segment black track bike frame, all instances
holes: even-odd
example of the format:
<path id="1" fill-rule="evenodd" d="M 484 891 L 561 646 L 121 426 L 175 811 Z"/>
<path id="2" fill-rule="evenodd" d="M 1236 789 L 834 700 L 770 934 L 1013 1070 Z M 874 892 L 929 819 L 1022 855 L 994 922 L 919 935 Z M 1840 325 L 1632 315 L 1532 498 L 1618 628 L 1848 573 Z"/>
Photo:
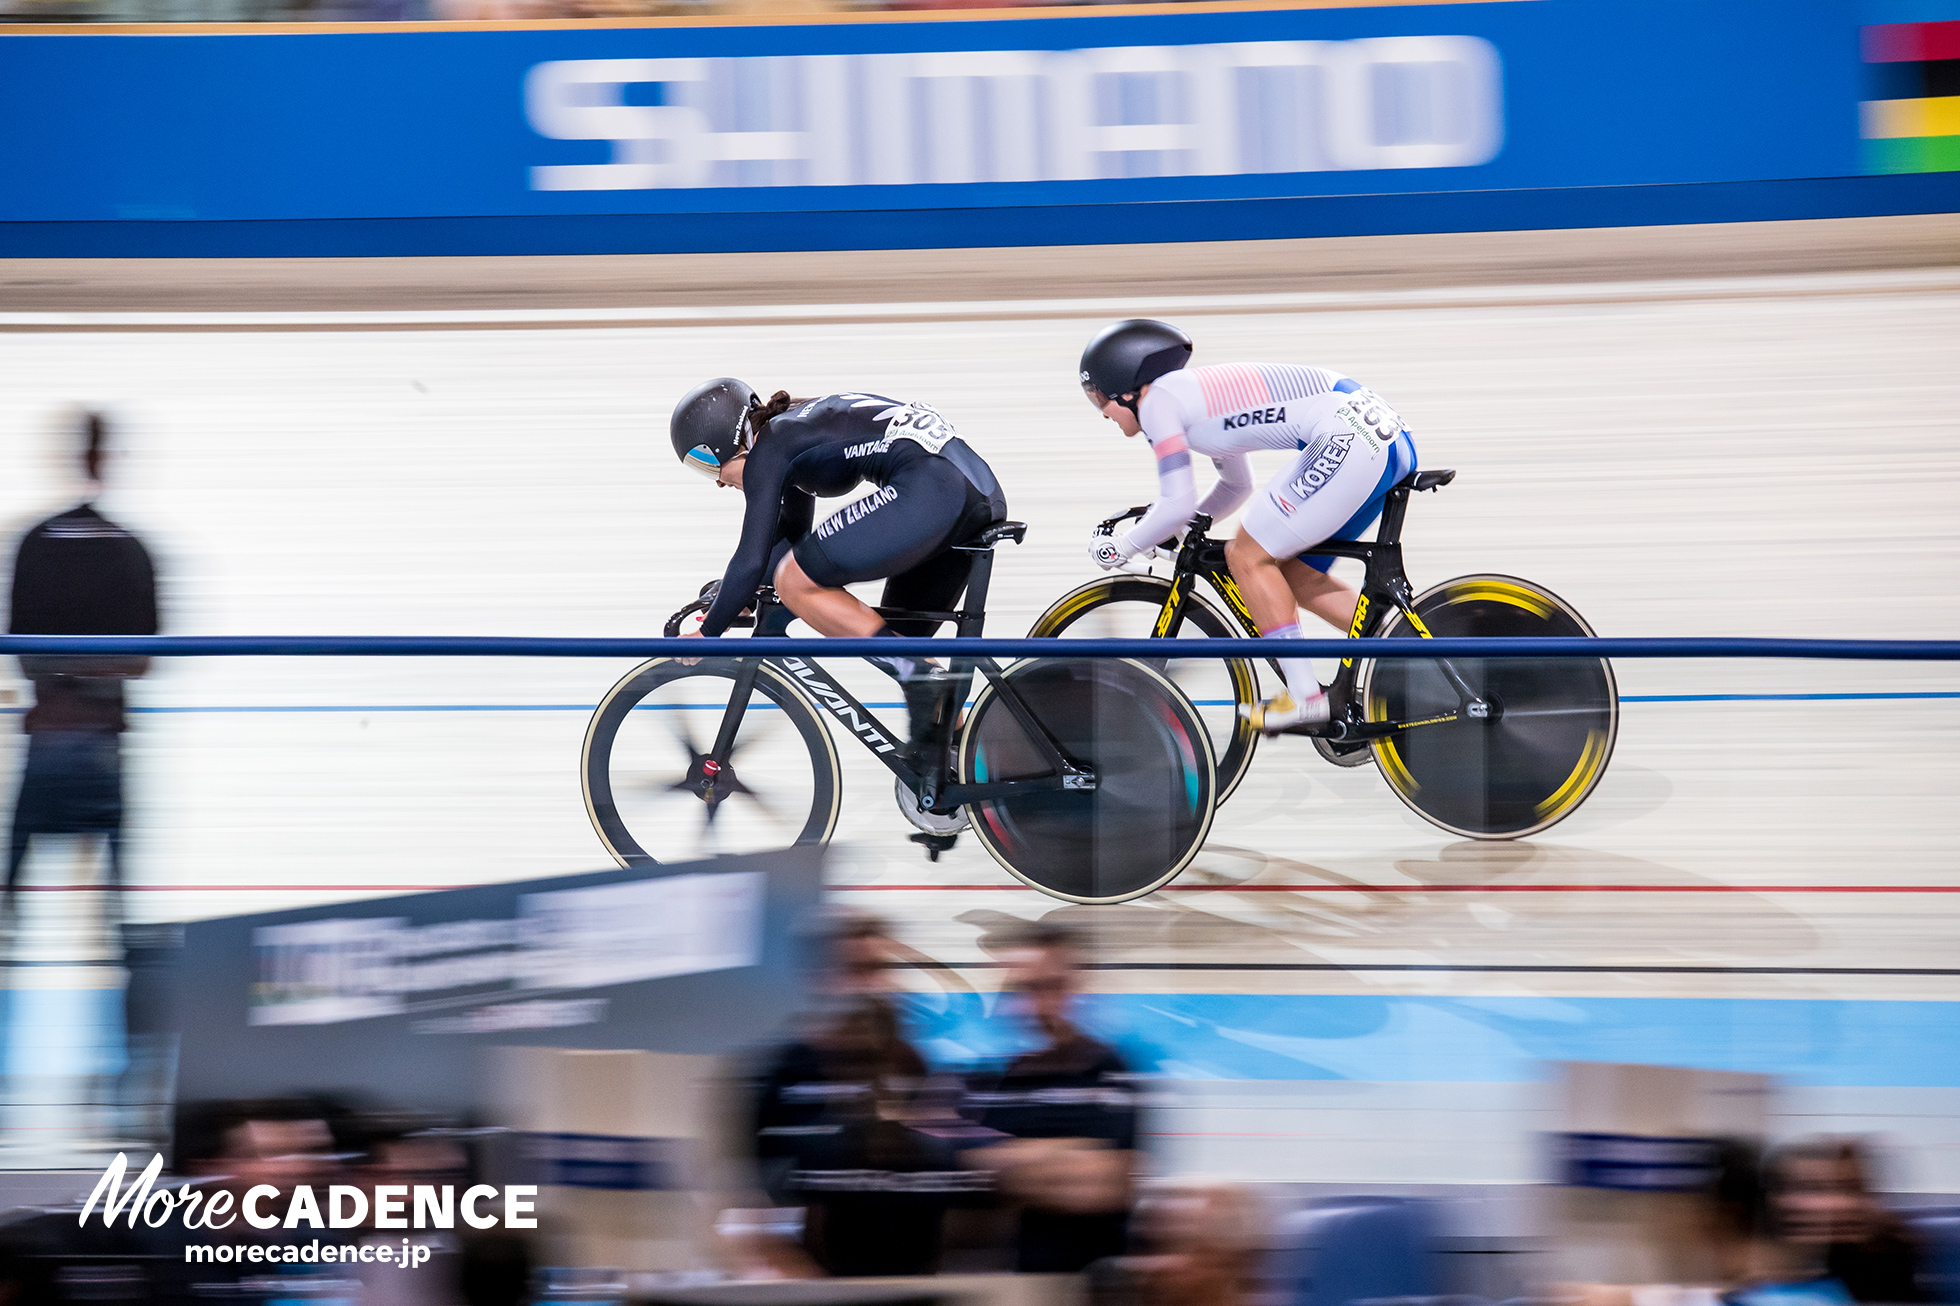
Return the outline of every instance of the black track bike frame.
<path id="1" fill-rule="evenodd" d="M 886 729 L 872 712 L 815 661 L 821 645 L 815 645 L 811 657 L 788 655 L 740 659 L 733 689 L 708 759 L 724 765 L 745 715 L 760 663 L 766 661 L 784 671 L 918 798 L 922 810 L 947 816 L 971 801 L 1041 791 L 1095 789 L 1094 768 L 1072 757 L 1033 713 L 994 660 L 986 657 L 952 657 L 949 670 L 957 677 L 956 702 L 965 703 L 976 673 L 984 677 L 1051 769 L 1040 776 L 975 784 L 959 784 L 954 760 L 957 734 L 950 737 L 926 767 L 915 767 L 905 759 L 902 739 Z M 960 637 L 978 637 L 983 633 L 986 600 L 994 557 L 992 546 L 954 546 L 975 556 L 961 609 L 946 612 L 879 607 L 874 610 L 889 620 L 953 622 Z M 785 636 L 794 616 L 767 585 L 757 594 L 752 622 L 757 636 Z M 669 619 L 667 634 L 672 638 L 686 614 L 706 608 L 708 595 Z"/>
<path id="2" fill-rule="evenodd" d="M 1399 538 L 1413 485 L 1406 480 L 1393 486 L 1387 494 L 1375 541 L 1327 540 L 1313 546 L 1312 553 L 1362 560 L 1367 571 L 1348 632 L 1350 639 L 1375 638 L 1399 611 L 1421 638 L 1431 637 L 1413 606 L 1413 592 L 1405 574 Z M 1155 637 L 1175 637 L 1183 626 L 1188 602 L 1200 577 L 1208 583 L 1251 638 L 1261 635 L 1226 560 L 1226 542 L 1209 538 L 1210 516 L 1195 515 L 1173 566 L 1172 587 L 1159 612 L 1152 632 Z M 1437 658 L 1437 664 L 1460 698 L 1456 709 L 1411 720 L 1366 721 L 1356 694 L 1356 658 L 1344 657 L 1332 683 L 1327 686 L 1332 716 L 1325 737 L 1338 742 L 1363 741 L 1416 727 L 1492 715 L 1490 705 L 1479 697 L 1449 660 Z M 1106 524 L 1111 526 L 1144 510 L 1134 509 Z"/>

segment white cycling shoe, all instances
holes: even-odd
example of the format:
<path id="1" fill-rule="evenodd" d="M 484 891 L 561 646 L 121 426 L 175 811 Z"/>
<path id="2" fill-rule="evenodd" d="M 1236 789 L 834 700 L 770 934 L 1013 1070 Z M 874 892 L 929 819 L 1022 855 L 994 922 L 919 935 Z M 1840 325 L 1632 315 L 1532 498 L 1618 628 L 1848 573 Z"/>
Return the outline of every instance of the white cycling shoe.
<path id="1" fill-rule="evenodd" d="M 1270 734 L 1304 725 L 1323 724 L 1329 721 L 1331 714 L 1328 698 L 1323 691 L 1304 701 L 1296 700 L 1287 688 L 1282 687 L 1280 692 L 1265 701 L 1240 707 L 1240 713 L 1256 730 Z"/>

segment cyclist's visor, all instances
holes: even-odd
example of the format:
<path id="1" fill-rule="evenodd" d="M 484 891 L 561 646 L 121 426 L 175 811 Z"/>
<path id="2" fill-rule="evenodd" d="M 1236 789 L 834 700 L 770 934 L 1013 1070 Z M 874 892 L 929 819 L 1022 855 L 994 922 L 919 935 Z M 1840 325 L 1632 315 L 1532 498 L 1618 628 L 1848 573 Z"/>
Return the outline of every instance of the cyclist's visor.
<path id="1" fill-rule="evenodd" d="M 712 479 L 719 479 L 722 463 L 707 445 L 703 444 L 690 449 L 682 458 L 684 465 Z"/>
<path id="2" fill-rule="evenodd" d="M 1083 392 L 1094 408 L 1100 413 L 1111 400 L 1091 382 L 1085 381 L 1081 384 Z"/>

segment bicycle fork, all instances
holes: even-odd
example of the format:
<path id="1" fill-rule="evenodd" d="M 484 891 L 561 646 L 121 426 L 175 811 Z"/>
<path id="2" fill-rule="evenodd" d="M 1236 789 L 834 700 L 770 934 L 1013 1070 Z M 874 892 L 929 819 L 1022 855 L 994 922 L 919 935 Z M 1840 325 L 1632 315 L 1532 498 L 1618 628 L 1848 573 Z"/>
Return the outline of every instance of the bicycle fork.
<path id="1" fill-rule="evenodd" d="M 757 672 L 754 662 L 743 660 L 739 665 L 729 703 L 722 715 L 714 741 L 705 755 L 691 760 L 689 775 L 681 787 L 693 789 L 708 807 L 708 823 L 712 824 L 719 805 L 729 797 L 747 790 L 728 763 L 755 684 Z"/>

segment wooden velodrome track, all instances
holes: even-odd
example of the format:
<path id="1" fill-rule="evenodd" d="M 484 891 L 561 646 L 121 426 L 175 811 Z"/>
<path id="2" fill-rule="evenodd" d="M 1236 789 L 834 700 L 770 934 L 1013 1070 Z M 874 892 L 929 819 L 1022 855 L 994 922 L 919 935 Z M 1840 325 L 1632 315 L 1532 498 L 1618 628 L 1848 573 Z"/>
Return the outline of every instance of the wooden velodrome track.
<path id="1" fill-rule="evenodd" d="M 1410 510 L 1409 569 L 1418 586 L 1467 571 L 1509 571 L 1548 583 L 1608 634 L 1960 636 L 1952 513 L 1960 446 L 1960 221 L 1902 220 L 1031 251 L 635 259 L 0 264 L 0 503 L 20 523 L 64 500 L 53 430 L 71 403 L 108 405 L 128 446 L 106 506 L 145 532 L 164 559 L 172 632 L 648 633 L 720 567 L 738 522 L 734 502 L 674 470 L 663 436 L 668 403 L 695 378 L 726 372 L 805 393 L 848 386 L 930 398 L 994 461 L 1031 536 L 997 565 L 994 630 L 1015 633 L 1085 571 L 1087 524 L 1152 493 L 1148 460 L 1085 409 L 1069 374 L 1080 342 L 1107 317 L 1150 311 L 1188 321 L 1205 357 L 1327 360 L 1395 397 L 1430 464 L 1463 475 Z M 1308 973 L 1318 988 L 1522 984 L 1544 992 L 1813 992 L 1948 997 L 1960 975 L 1805 975 L 1806 969 L 1944 969 L 1959 901 L 1946 829 L 1960 701 L 1630 702 L 1611 773 L 1578 817 L 1526 843 L 1465 843 L 1412 820 L 1369 771 L 1334 773 L 1294 740 L 1270 745 L 1178 893 L 1092 913 L 1111 962 L 1584 964 L 1577 975 Z M 178 919 L 426 884 L 576 872 L 599 862 L 573 777 L 581 712 L 404 712 L 401 708 L 590 705 L 616 665 L 224 660 L 167 667 L 139 691 L 137 872 L 143 915 Z M 934 958 L 968 962 L 990 917 L 1055 910 L 967 846 L 932 868 L 910 846 L 878 774 L 853 754 L 836 873 Z M 1622 663 L 1628 695 L 1960 690 L 1953 669 L 1840 663 Z M 1301 974 L 1197 972 L 1177 984 L 1299 988 Z M 1115 970 L 1106 984 L 1163 984 L 1164 974 Z M 1669 975 L 1680 964 L 1771 973 Z M 41 883 L 70 874 L 43 858 Z"/>
<path id="2" fill-rule="evenodd" d="M 141 530 L 161 557 L 172 633 L 646 634 L 720 569 L 737 527 L 736 503 L 677 470 L 664 437 L 668 406 L 694 380 L 725 372 L 804 394 L 851 387 L 931 400 L 992 460 L 1031 536 L 997 565 L 993 631 L 1018 634 L 1048 601 L 1091 575 L 1081 549 L 1090 522 L 1151 494 L 1149 460 L 1086 410 L 1071 378 L 1080 345 L 1103 320 L 1139 312 L 1177 318 L 1199 339 L 1202 358 L 1326 361 L 1390 396 L 1415 428 L 1425 465 L 1459 468 L 1457 484 L 1414 505 L 1406 539 L 1417 587 L 1473 569 L 1512 572 L 1548 584 L 1610 634 L 1959 637 L 1960 219 L 1932 217 L 1750 226 L 1050 250 L 662 258 L 0 264 L 0 512 L 14 529 L 66 502 L 57 430 L 68 405 L 105 405 L 126 448 L 104 508 Z M 1622 663 L 1625 715 L 1611 772 L 1580 814 L 1531 842 L 1479 844 L 1449 838 L 1408 815 L 1369 770 L 1334 772 L 1293 739 L 1269 746 L 1179 887 L 1120 909 L 1072 909 L 1017 888 L 972 845 L 930 866 L 909 843 L 880 772 L 852 753 L 834 875 L 851 900 L 891 915 L 922 954 L 954 965 L 985 960 L 984 934 L 1004 918 L 1056 913 L 1093 924 L 1110 991 L 1944 997 L 1960 995 L 1951 796 L 1960 777 L 1960 700 L 1934 697 L 1767 700 L 1746 695 L 1960 692 L 1954 667 L 1839 663 Z M 625 668 L 587 663 L 203 660 L 163 668 L 137 692 L 134 869 L 141 917 L 182 919 L 428 886 L 573 872 L 601 865 L 573 765 L 588 706 Z M 35 896 L 51 957 L 77 945 L 58 928 L 76 894 Z M 31 875 L 50 887 L 81 873 L 61 857 L 39 856 Z"/>

